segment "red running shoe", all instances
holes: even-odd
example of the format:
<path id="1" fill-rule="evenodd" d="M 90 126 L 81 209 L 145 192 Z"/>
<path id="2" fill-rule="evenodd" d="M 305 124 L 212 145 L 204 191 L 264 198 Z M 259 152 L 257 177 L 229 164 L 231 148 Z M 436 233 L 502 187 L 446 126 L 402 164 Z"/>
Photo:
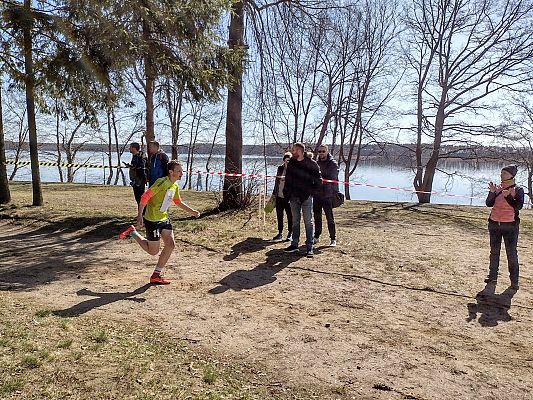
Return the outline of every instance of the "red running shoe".
<path id="1" fill-rule="evenodd" d="M 162 276 L 160 274 L 154 273 L 150 278 L 150 283 L 153 284 L 167 285 L 171 283 L 172 282 L 166 279 Z"/>
<path id="2" fill-rule="evenodd" d="M 126 230 L 119 234 L 119 239 L 124 239 L 132 233 L 132 232 L 136 231 L 136 230 L 135 226 L 131 225 L 126 229 Z"/>

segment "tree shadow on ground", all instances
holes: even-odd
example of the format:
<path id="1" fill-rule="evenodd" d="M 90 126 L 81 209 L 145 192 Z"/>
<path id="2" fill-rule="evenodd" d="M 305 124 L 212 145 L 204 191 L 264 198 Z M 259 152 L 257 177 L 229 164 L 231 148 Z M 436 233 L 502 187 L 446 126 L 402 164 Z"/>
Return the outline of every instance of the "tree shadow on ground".
<path id="1" fill-rule="evenodd" d="M 361 212 L 355 216 L 356 219 L 369 220 L 380 221 L 384 221 L 388 219 L 389 212 L 396 212 L 401 210 L 410 204 L 405 202 L 395 202 L 397 203 L 382 204 L 374 205 L 374 203 L 370 203 L 372 206 L 371 210 Z"/>
<path id="2" fill-rule="evenodd" d="M 272 241 L 261 238 L 254 237 L 250 237 L 236 244 L 231 247 L 231 252 L 223 257 L 223 261 L 231 261 L 237 258 L 242 254 L 248 254 L 263 250 L 267 248 L 267 247 L 276 243 Z"/>
<path id="3" fill-rule="evenodd" d="M 94 309 L 116 302 L 126 300 L 141 303 L 146 301 L 147 299 L 135 297 L 136 296 L 145 293 L 154 284 L 146 284 L 130 292 L 112 292 L 106 293 L 94 292 L 87 289 L 82 289 L 75 293 L 79 296 L 91 296 L 95 298 L 86 300 L 67 309 L 53 311 L 54 315 L 62 317 L 76 317 L 86 313 Z"/>
<path id="4" fill-rule="evenodd" d="M 414 215 L 419 222 L 424 217 L 427 221 L 434 222 L 437 220 L 442 220 L 465 229 L 484 230 L 484 216 L 470 215 L 458 215 L 454 209 L 447 205 L 422 204 L 405 202 L 385 203 L 371 203 L 367 204 L 372 207 L 370 210 L 360 212 L 349 219 L 343 218 L 339 218 L 343 226 L 347 226 L 359 224 L 363 221 L 371 223 L 381 223 L 396 218 L 402 213 L 407 216 Z"/>
<path id="5" fill-rule="evenodd" d="M 219 281 L 219 285 L 207 291 L 212 294 L 220 294 L 230 290 L 240 291 L 245 289 L 249 290 L 274 283 L 277 279 L 276 274 L 288 267 L 291 263 L 295 262 L 304 256 L 302 253 L 293 253 L 289 254 L 285 253 L 280 249 L 273 249 L 266 252 L 266 260 L 251 270 L 238 270 L 231 273 Z"/>
<path id="6" fill-rule="evenodd" d="M 132 222 L 125 218 L 112 218 L 104 216 L 96 216 L 94 217 L 67 217 L 59 219 L 50 220 L 30 218 L 23 218 L 20 225 L 21 229 L 26 227 L 30 227 L 32 236 L 59 234 L 75 234 L 80 239 L 88 243 L 99 242 L 117 235 Z M 6 237 L 4 235 L 0 236 L 0 244 L 3 240 L 12 239 L 27 240 L 28 233 L 24 232 Z M 11 221 L 15 226 L 19 223 L 17 218 L 0 218 L 0 221 Z M 32 227 L 33 222 L 36 226 Z"/>
<path id="7" fill-rule="evenodd" d="M 468 303 L 467 306 L 468 312 L 467 323 L 476 320 L 479 314 L 478 323 L 485 327 L 493 327 L 497 326 L 499 322 L 509 322 L 512 318 L 509 314 L 513 297 L 517 292 L 517 290 L 510 287 L 500 294 L 495 294 L 496 284 L 492 282 L 487 284 L 483 290 L 476 295 L 476 303 Z"/>
<path id="8" fill-rule="evenodd" d="M 26 290 L 59 279 L 64 274 L 78 274 L 83 272 L 87 266 L 95 262 L 106 262 L 105 253 L 100 250 L 114 239 L 120 230 L 120 226 L 114 221 L 107 220 L 96 226 L 90 224 L 93 219 L 83 219 L 74 225 L 55 224 L 51 225 L 34 227 L 25 225 L 2 224 L 0 236 L 0 290 Z M 89 224 L 83 231 L 79 231 L 75 226 Z"/>
<path id="9" fill-rule="evenodd" d="M 414 204 L 402 208 L 405 210 L 411 211 L 419 215 L 421 215 L 435 219 L 439 219 L 453 225 L 469 230 L 486 230 L 485 222 L 488 216 L 458 215 L 455 213 L 449 213 L 445 208 L 440 213 L 438 209 L 424 207 L 424 205 Z"/>

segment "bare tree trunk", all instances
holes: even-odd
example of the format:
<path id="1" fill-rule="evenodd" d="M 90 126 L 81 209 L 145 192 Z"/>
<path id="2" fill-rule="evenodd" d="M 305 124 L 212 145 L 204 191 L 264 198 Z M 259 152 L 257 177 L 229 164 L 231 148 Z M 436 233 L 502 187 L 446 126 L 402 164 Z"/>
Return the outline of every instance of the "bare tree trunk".
<path id="1" fill-rule="evenodd" d="M 38 150 L 36 122 L 35 101 L 35 78 L 33 68 L 33 57 L 32 38 L 33 18 L 31 15 L 31 0 L 24 0 L 24 5 L 26 13 L 30 16 L 23 29 L 23 41 L 25 69 L 25 84 L 27 111 L 29 135 L 30 154 L 32 177 L 33 201 L 33 206 L 43 206 L 43 200 L 40 176 Z"/>
<path id="2" fill-rule="evenodd" d="M 68 166 L 67 169 L 67 182 L 69 183 L 73 183 L 74 181 L 74 168 L 70 166 Z M 74 163 L 74 158 L 70 148 L 69 150 L 68 148 L 67 155 L 67 164 L 69 164 L 69 165 Z"/>
<path id="3" fill-rule="evenodd" d="M 113 168 L 112 158 L 113 146 L 112 134 L 111 119 L 111 110 L 108 109 L 107 113 L 107 117 L 108 139 L 108 159 L 109 173 L 106 184 L 109 185 L 111 184 L 114 173 Z"/>
<path id="4" fill-rule="evenodd" d="M 442 136 L 445 116 L 443 103 L 445 103 L 446 95 L 447 95 L 446 90 L 443 89 L 441 96 L 441 101 L 435 120 L 435 135 L 433 145 L 433 149 L 425 168 L 422 184 L 415 189 L 419 191 L 417 195 L 420 204 L 430 203 L 431 199 L 431 193 L 433 189 L 433 185 L 434 177 L 440 156 L 440 151 L 442 140 Z"/>
<path id="5" fill-rule="evenodd" d="M 58 166 L 57 166 L 60 179 L 61 184 L 62 183 L 64 182 L 64 178 L 62 168 L 60 164 L 62 163 L 61 141 L 60 138 L 60 118 L 57 101 L 56 102 L 56 110 L 55 108 L 56 114 L 56 143 L 57 159 Z"/>
<path id="6" fill-rule="evenodd" d="M 149 53 L 149 44 L 151 40 L 151 30 L 147 21 L 144 19 L 142 24 L 143 30 L 143 37 L 148 50 L 148 51 L 144 58 L 145 90 L 146 118 L 146 131 L 145 135 L 148 142 L 155 140 L 154 115 L 154 103 L 155 81 L 155 71 L 152 59 Z"/>
<path id="7" fill-rule="evenodd" d="M 533 168 L 530 166 L 528 166 L 527 171 L 527 194 L 529 198 L 530 207 L 531 206 L 533 207 L 531 204 L 531 200 L 533 200 Z"/>
<path id="8" fill-rule="evenodd" d="M 344 174 L 345 178 L 344 181 L 348 181 L 349 180 L 350 168 L 350 164 L 346 162 L 344 170 Z M 344 185 L 344 191 L 346 200 L 351 200 L 350 190 L 350 186 L 348 185 Z"/>
<path id="9" fill-rule="evenodd" d="M 172 143 L 172 158 L 170 159 L 177 160 L 178 158 L 178 146 L 179 134 L 181 123 L 181 115 L 182 111 L 183 95 L 184 91 L 183 86 L 180 86 L 178 90 L 178 96 L 173 99 L 171 95 L 171 83 L 168 79 L 165 91 L 167 99 L 167 110 L 170 122 L 171 129 Z"/>
<path id="10" fill-rule="evenodd" d="M 27 128 L 25 126 L 24 121 L 26 118 L 26 111 L 24 108 L 22 115 L 20 115 L 18 123 L 18 140 L 17 145 L 15 150 L 14 161 L 15 162 L 14 167 L 9 177 L 9 181 L 12 181 L 15 177 L 20 167 L 16 163 L 20 161 L 22 151 L 27 140 L 28 132 Z"/>
<path id="11" fill-rule="evenodd" d="M 226 127 L 226 140 L 225 173 L 242 173 L 242 148 L 243 144 L 242 133 L 242 90 L 243 70 L 242 65 L 232 71 L 232 76 L 234 80 L 233 84 L 228 91 Z M 231 49 L 244 47 L 244 6 L 243 1 L 238 1 L 233 3 L 229 33 L 229 46 Z M 233 177 L 225 176 L 224 181 L 223 196 L 223 200 L 220 206 L 223 209 L 231 209 L 240 207 L 242 195 L 242 177 Z"/>
<path id="12" fill-rule="evenodd" d="M 16 174 L 18 171 L 19 167 L 16 163 L 20 160 L 20 156 L 22 151 L 23 142 L 21 142 L 20 139 L 15 153 L 14 162 L 14 167 L 9 177 L 9 181 L 11 181 L 15 178 Z"/>
<path id="13" fill-rule="evenodd" d="M 117 156 L 117 173 L 114 184 L 117 185 L 120 177 L 122 177 L 123 186 L 126 186 L 126 179 L 123 171 L 121 167 L 122 166 L 121 157 L 122 153 L 120 148 L 118 131 L 116 123 L 116 118 L 114 109 L 111 114 L 112 127 L 113 127 L 115 141 L 115 145 Z"/>
<path id="14" fill-rule="evenodd" d="M 0 204 L 5 204 L 10 202 L 11 196 L 9 186 L 9 182 L 7 176 L 7 170 L 5 148 L 4 128 L 3 123 L 2 91 L 3 82 L 0 76 Z"/>

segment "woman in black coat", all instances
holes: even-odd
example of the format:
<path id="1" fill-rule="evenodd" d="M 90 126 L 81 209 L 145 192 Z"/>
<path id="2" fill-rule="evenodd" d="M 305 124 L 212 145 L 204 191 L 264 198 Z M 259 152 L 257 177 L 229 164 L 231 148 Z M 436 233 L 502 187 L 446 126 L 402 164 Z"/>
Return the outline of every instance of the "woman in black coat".
<path id="1" fill-rule="evenodd" d="M 275 198 L 277 222 L 278 226 L 278 234 L 272 239 L 275 241 L 282 241 L 283 239 L 282 232 L 283 234 L 284 218 L 284 213 L 287 214 L 288 233 L 285 241 L 292 241 L 292 214 L 289 200 L 284 197 L 283 191 L 285 183 L 285 176 L 288 163 L 291 157 L 291 152 L 286 152 L 283 157 L 283 164 L 278 167 L 276 175 L 275 185 L 272 194 Z"/>

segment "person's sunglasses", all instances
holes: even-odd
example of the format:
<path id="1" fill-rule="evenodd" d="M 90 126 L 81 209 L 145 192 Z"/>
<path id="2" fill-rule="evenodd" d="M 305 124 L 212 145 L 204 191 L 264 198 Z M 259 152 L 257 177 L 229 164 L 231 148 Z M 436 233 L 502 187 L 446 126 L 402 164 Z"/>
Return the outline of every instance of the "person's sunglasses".
<path id="1" fill-rule="evenodd" d="M 319 150 L 319 153 L 325 153 L 328 151 L 323 150 Z"/>

